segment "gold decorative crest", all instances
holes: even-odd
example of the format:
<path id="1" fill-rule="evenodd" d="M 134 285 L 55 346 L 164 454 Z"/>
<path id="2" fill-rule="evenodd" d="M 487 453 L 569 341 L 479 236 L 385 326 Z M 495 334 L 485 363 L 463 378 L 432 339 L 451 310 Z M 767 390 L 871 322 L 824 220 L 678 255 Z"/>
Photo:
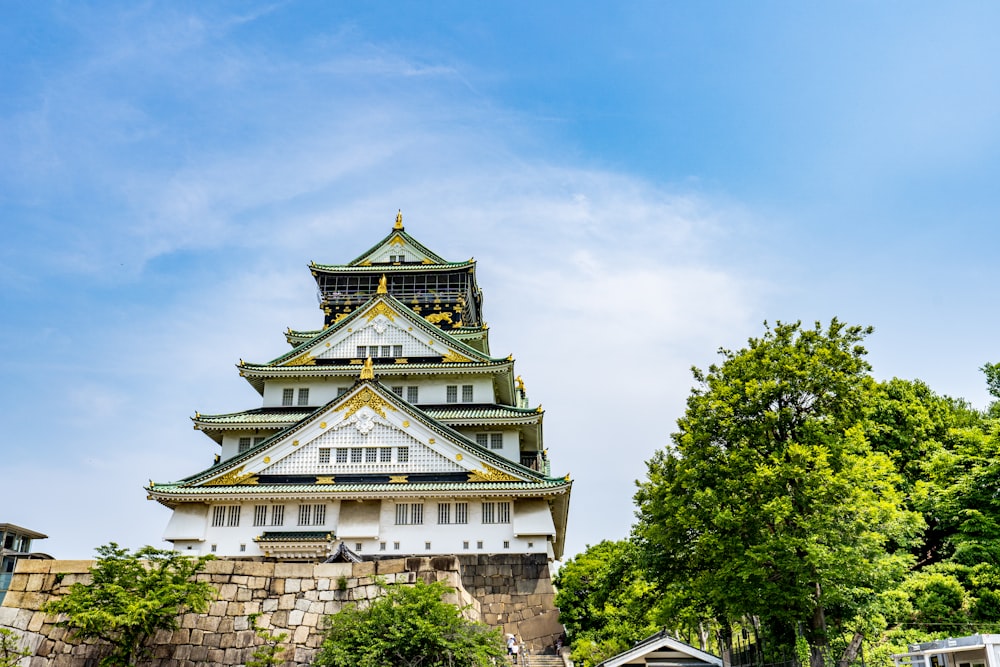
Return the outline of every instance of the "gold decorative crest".
<path id="1" fill-rule="evenodd" d="M 332 476 L 317 476 L 315 482 L 316 484 L 331 485 L 335 485 L 335 478 Z"/>
<path id="2" fill-rule="evenodd" d="M 362 369 L 359 375 L 359 379 L 363 380 L 367 379 L 370 380 L 374 379 L 373 362 L 371 357 L 368 357 L 365 361 L 363 365 Z"/>
<path id="3" fill-rule="evenodd" d="M 389 479 L 389 484 L 404 484 L 408 483 L 408 475 L 397 475 L 399 476 L 392 475 Z"/>
<path id="4" fill-rule="evenodd" d="M 348 419 L 360 409 L 367 407 L 371 409 L 383 418 L 386 418 L 385 408 L 395 411 L 395 408 L 388 403 L 380 396 L 367 387 L 366 387 L 343 404 L 335 409 L 336 411 L 345 410 L 344 419 Z"/>
<path id="5" fill-rule="evenodd" d="M 300 366 L 315 365 L 316 361 L 314 357 L 308 354 L 304 354 L 289 361 L 284 364 L 284 366 Z"/>
<path id="6" fill-rule="evenodd" d="M 394 321 L 396 313 L 384 301 L 380 301 L 372 307 L 367 313 L 366 317 L 368 322 L 370 322 L 380 315 L 386 316 L 389 320 Z"/>
<path id="7" fill-rule="evenodd" d="M 450 363 L 465 363 L 472 362 L 473 360 L 460 354 L 453 350 L 449 350 L 448 353 L 442 356 L 442 361 Z"/>
<path id="8" fill-rule="evenodd" d="M 468 482 L 494 482 L 523 481 L 518 478 L 510 475 L 490 466 L 486 463 L 482 463 L 483 470 L 474 470 L 469 473 Z"/>
<path id="9" fill-rule="evenodd" d="M 209 481 L 204 484 L 204 486 L 225 486 L 248 485 L 258 485 L 257 475 L 253 473 L 243 473 L 244 466 L 240 466 L 225 474 Z"/>
<path id="10" fill-rule="evenodd" d="M 387 279 L 384 273 L 379 282 L 376 293 L 379 294 L 388 294 L 387 283 Z"/>
<path id="11" fill-rule="evenodd" d="M 389 240 L 389 245 L 405 245 L 405 241 L 402 237 L 398 235 L 394 235 L 390 241 Z"/>
<path id="12" fill-rule="evenodd" d="M 439 324 L 442 322 L 446 322 L 453 325 L 452 316 L 452 312 L 448 311 L 444 312 L 434 313 L 428 315 L 423 318 L 432 324 Z"/>

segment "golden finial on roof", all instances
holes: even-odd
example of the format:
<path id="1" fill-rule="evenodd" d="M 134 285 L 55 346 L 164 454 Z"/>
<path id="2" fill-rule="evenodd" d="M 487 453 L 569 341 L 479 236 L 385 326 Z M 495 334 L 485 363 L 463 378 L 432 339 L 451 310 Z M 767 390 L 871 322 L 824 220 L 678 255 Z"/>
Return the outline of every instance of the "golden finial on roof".
<path id="1" fill-rule="evenodd" d="M 525 387 L 524 382 L 521 376 L 519 374 L 515 379 L 515 380 L 517 384 L 517 389 L 522 392 L 526 391 L 525 390 Z"/>
<path id="2" fill-rule="evenodd" d="M 383 274 L 379 282 L 377 290 L 377 294 L 388 294 L 387 285 L 387 280 L 385 275 Z"/>
<path id="3" fill-rule="evenodd" d="M 195 413 L 195 419 L 200 418 L 200 413 L 201 412 L 197 411 Z"/>
<path id="4" fill-rule="evenodd" d="M 373 366 L 372 358 L 369 356 L 364 363 L 360 374 L 359 379 L 364 380 L 370 380 L 374 379 Z"/>
<path id="5" fill-rule="evenodd" d="M 401 210 L 398 210 L 393 229 L 398 230 L 403 230 L 403 219 L 402 215 Z"/>

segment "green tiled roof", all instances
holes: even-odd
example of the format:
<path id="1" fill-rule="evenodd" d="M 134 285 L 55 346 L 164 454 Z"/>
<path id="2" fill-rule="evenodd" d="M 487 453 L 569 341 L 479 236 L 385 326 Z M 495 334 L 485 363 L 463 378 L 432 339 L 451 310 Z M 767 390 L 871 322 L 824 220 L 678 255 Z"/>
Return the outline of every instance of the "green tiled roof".
<path id="1" fill-rule="evenodd" d="M 301 541 L 328 541 L 332 539 L 333 533 L 325 531 L 291 531 L 289 532 L 264 532 L 253 541 L 258 542 Z"/>
<path id="2" fill-rule="evenodd" d="M 418 492 L 463 492 L 473 495 L 485 492 L 554 491 L 564 488 L 568 490 L 572 483 L 562 478 L 546 478 L 541 480 L 529 482 L 466 482 L 371 484 L 288 484 L 216 486 L 183 486 L 179 483 L 155 484 L 148 490 L 156 493 L 171 496 L 228 495 L 237 495 L 246 493 L 258 496 L 262 494 L 296 494 L 320 492 L 326 494 L 381 494 L 384 498 L 399 492 L 413 493 Z"/>
<path id="3" fill-rule="evenodd" d="M 289 410 L 285 408 L 258 408 L 241 412 L 213 415 L 200 414 L 192 420 L 202 425 L 236 426 L 265 424 L 288 425 L 298 422 L 313 413 L 318 408 Z M 477 420 L 492 419 L 503 420 L 536 416 L 541 414 L 537 410 L 498 405 L 464 407 L 447 405 L 448 406 L 426 406 L 421 408 L 430 418 L 441 420 Z"/>
<path id="4" fill-rule="evenodd" d="M 491 361 L 502 361 L 490 357 L 479 350 L 456 338 L 451 336 L 413 312 L 410 308 L 388 293 L 376 295 L 360 306 L 349 315 L 320 333 L 321 334 L 302 342 L 291 350 L 264 364 L 251 364 L 245 363 L 240 367 L 265 366 L 278 366 L 302 354 L 310 347 L 331 336 L 337 331 L 348 328 L 365 312 L 372 303 L 380 299 L 387 301 L 400 315 L 408 320 L 412 325 L 417 326 L 427 334 L 456 348 L 474 360 L 479 360 L 484 363 Z"/>

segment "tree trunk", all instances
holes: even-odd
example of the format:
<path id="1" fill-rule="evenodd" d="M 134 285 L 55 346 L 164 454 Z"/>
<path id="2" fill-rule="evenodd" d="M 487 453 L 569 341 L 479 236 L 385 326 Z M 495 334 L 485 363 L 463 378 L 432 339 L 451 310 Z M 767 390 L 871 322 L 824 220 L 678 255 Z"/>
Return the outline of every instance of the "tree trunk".
<path id="1" fill-rule="evenodd" d="M 838 662 L 839 667 L 847 667 L 856 660 L 862 643 L 863 635 L 857 631 Z"/>

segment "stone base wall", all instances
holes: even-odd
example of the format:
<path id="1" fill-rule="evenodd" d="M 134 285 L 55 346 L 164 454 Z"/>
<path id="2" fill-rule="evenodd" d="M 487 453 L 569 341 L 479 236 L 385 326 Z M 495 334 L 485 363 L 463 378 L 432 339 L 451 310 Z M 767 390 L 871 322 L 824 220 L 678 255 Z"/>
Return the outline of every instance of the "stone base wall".
<path id="1" fill-rule="evenodd" d="M 418 577 L 424 581 L 443 581 L 456 590 L 449 602 L 466 608 L 466 616 L 517 635 L 535 653 L 552 647 L 561 630 L 553 604 L 554 593 L 544 555 L 540 561 L 532 556 L 499 555 L 485 556 L 414 558 L 331 564 L 274 563 L 234 560 L 210 560 L 197 578 L 213 583 L 219 594 L 206 613 L 181 615 L 179 630 L 160 632 L 153 640 L 153 661 L 160 667 L 226 667 L 245 664 L 261 642 L 250 628 L 248 615 L 259 614 L 258 625 L 277 633 L 287 632 L 285 666 L 310 664 L 322 642 L 324 618 L 351 603 L 363 604 L 381 595 L 378 579 L 387 583 L 414 583 Z M 45 601 L 65 594 L 74 582 L 89 580 L 90 561 L 21 560 L 0 610 L 0 626 L 15 630 L 32 655 L 21 662 L 24 667 L 95 667 L 106 648 L 100 645 L 67 642 L 67 631 L 54 625 L 56 619 L 39 611 Z"/>

